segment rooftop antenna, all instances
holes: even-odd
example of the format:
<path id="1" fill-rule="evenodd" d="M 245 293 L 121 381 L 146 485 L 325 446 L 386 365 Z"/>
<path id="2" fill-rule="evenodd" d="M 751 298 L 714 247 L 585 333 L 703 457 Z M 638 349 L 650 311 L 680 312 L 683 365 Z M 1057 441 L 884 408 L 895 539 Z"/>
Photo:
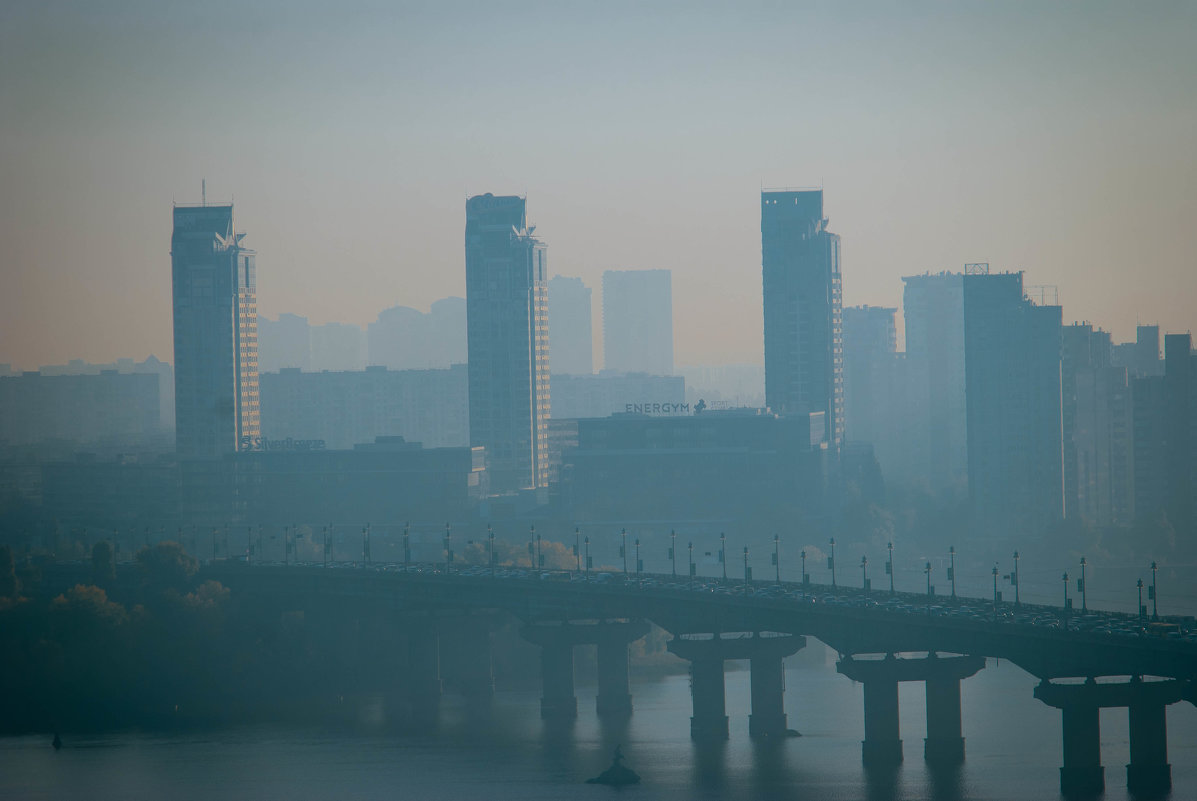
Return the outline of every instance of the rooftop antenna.
<path id="1" fill-rule="evenodd" d="M 202 187 L 201 191 L 202 205 L 206 207 L 206 179 L 202 179 L 201 185 Z"/>

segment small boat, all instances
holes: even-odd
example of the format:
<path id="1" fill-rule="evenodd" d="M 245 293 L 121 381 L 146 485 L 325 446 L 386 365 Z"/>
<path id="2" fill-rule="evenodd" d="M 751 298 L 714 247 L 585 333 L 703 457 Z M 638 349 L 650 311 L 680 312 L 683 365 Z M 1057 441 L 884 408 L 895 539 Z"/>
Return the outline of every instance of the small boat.
<path id="1" fill-rule="evenodd" d="M 587 780 L 588 784 L 602 784 L 610 786 L 624 786 L 640 783 L 641 777 L 634 771 L 622 764 L 623 757 L 620 746 L 616 746 L 611 766 L 598 776 Z"/>
<path id="2" fill-rule="evenodd" d="M 62 741 L 58 733 L 56 731 L 52 741 L 52 745 L 55 750 L 61 749 L 62 745 Z"/>

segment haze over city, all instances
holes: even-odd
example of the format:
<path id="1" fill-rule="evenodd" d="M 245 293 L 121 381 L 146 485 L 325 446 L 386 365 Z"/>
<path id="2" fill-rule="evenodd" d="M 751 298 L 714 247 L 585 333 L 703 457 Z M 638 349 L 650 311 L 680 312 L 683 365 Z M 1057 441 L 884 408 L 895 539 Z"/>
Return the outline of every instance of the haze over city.
<path id="1" fill-rule="evenodd" d="M 11 2 L 0 6 L 0 798 L 117 798 L 590 800 L 631 784 L 638 799 L 1167 799 L 1197 789 L 1197 363 L 1191 328 L 1197 291 L 1197 6 L 1192 3 L 365 3 Z"/>
<path id="2" fill-rule="evenodd" d="M 824 186 L 833 228 L 844 237 L 844 303 L 900 306 L 901 277 L 985 260 L 998 270 L 1026 270 L 1028 285 L 1058 285 L 1066 321 L 1095 320 L 1124 340 L 1141 321 L 1175 332 L 1192 329 L 1197 273 L 1190 268 L 1197 211 L 1197 56 L 1192 46 L 1197 9 L 1186 3 L 1152 5 L 834 4 L 435 4 L 274 4 L 46 3 L 17 1 L 0 10 L 0 237 L 0 357 L 22 370 L 79 357 L 94 362 L 170 355 L 168 230 L 171 201 L 197 202 L 205 178 L 210 202 L 237 200 L 238 221 L 261 254 L 260 313 L 365 324 L 387 305 L 423 307 L 446 295 L 463 295 L 461 208 L 466 196 L 483 192 L 525 194 L 539 234 L 551 245 L 550 272 L 578 276 L 595 287 L 603 269 L 672 269 L 677 363 L 761 362 L 758 192 L 763 186 Z"/>

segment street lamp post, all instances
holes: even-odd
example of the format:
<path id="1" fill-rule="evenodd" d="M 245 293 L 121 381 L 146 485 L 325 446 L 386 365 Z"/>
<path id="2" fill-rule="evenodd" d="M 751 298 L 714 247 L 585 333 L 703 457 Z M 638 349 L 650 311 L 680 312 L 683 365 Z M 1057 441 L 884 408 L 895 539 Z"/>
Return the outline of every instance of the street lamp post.
<path id="1" fill-rule="evenodd" d="M 1014 567 L 1013 581 L 1015 592 L 1015 607 L 1020 609 L 1019 584 L 1019 565 L 1020 555 L 1017 550 L 1013 553 Z"/>
<path id="2" fill-rule="evenodd" d="M 950 562 L 948 570 L 948 576 L 951 586 L 951 595 L 952 599 L 956 599 L 956 586 L 954 565 L 955 551 L 954 546 L 950 546 L 949 550 Z"/>
<path id="3" fill-rule="evenodd" d="M 867 568 L 868 561 L 866 555 L 862 555 L 861 563 L 862 575 L 862 593 L 867 596 L 868 587 Z"/>
<path id="4" fill-rule="evenodd" d="M 323 564 L 325 568 L 327 568 L 329 557 L 329 551 L 328 526 L 323 526 Z"/>
<path id="5" fill-rule="evenodd" d="M 726 554 L 725 547 L 726 539 L 725 535 L 722 531 L 720 534 L 720 541 L 719 560 L 722 566 L 722 578 L 725 583 L 727 579 Z"/>
<path id="6" fill-rule="evenodd" d="M 215 562 L 217 554 L 217 528 L 213 526 L 212 531 L 212 562 Z"/>
<path id="7" fill-rule="evenodd" d="M 669 551 L 669 555 L 671 562 L 671 573 L 672 577 L 676 578 L 676 534 L 675 530 L 671 530 L 671 545 Z"/>
<path id="8" fill-rule="evenodd" d="M 451 573 L 454 556 L 451 544 L 451 527 L 449 522 L 446 522 L 445 527 L 444 543 L 446 560 L 446 573 Z"/>
<path id="9" fill-rule="evenodd" d="M 637 583 L 639 586 L 642 563 L 640 556 L 640 539 L 636 538 L 634 542 L 635 550 L 635 560 Z"/>
<path id="10" fill-rule="evenodd" d="M 998 612 L 998 587 L 997 589 L 998 575 L 999 572 L 996 563 L 992 569 L 993 581 L 993 592 L 994 618 L 996 623 Z"/>
<path id="11" fill-rule="evenodd" d="M 927 561 L 925 565 L 926 583 L 927 595 L 929 599 L 933 593 L 931 582 L 932 565 L 930 561 Z"/>
<path id="12" fill-rule="evenodd" d="M 779 547 L 779 535 L 775 533 L 774 538 L 774 545 L 773 562 L 775 569 L 775 580 L 776 584 L 780 585 L 780 570 Z"/>
<path id="13" fill-rule="evenodd" d="M 370 560 L 369 533 L 369 523 L 362 528 L 362 555 L 363 565 L 369 564 Z"/>
<path id="14" fill-rule="evenodd" d="M 692 541 L 688 543 L 688 576 L 689 588 L 693 589 L 693 581 L 695 573 L 693 558 L 693 544 Z"/>
<path id="15" fill-rule="evenodd" d="M 1149 596 L 1153 603 L 1152 620 L 1158 620 L 1158 601 L 1157 578 L 1157 564 L 1154 560 L 1151 564 L 1152 578 L 1152 584 L 1149 592 Z"/>
<path id="16" fill-rule="evenodd" d="M 801 567 L 802 572 L 801 581 L 803 589 L 803 597 L 805 601 L 808 584 L 808 575 L 805 568 L 806 556 L 806 552 L 803 548 L 800 553 Z"/>
<path id="17" fill-rule="evenodd" d="M 1140 621 L 1145 617 L 1145 607 L 1142 603 L 1142 596 L 1144 583 L 1140 577 L 1137 581 L 1138 599 L 1138 613 Z"/>
<path id="18" fill-rule="evenodd" d="M 590 547 L 590 541 L 589 536 L 584 538 L 585 554 L 585 577 L 586 581 L 589 581 L 589 574 L 591 566 Z"/>
<path id="19" fill-rule="evenodd" d="M 623 572 L 626 579 L 628 572 L 627 554 L 626 543 L 626 528 L 621 530 L 620 537 L 621 535 L 620 555 L 623 562 Z"/>
<path id="20" fill-rule="evenodd" d="M 537 557 L 537 568 L 538 572 L 543 571 L 544 565 L 544 560 L 541 535 L 537 533 L 535 537 Z M 535 532 L 535 527 L 532 525 L 532 531 Z"/>
<path id="21" fill-rule="evenodd" d="M 1078 582 L 1078 586 L 1077 588 L 1082 597 L 1082 613 L 1087 613 L 1086 592 L 1086 582 L 1085 578 L 1086 574 L 1086 559 L 1083 555 L 1080 560 L 1081 572 L 1081 576 Z"/>
<path id="22" fill-rule="evenodd" d="M 829 540 L 830 546 L 830 555 L 828 561 L 828 566 L 831 572 L 832 584 L 833 590 L 837 588 L 835 565 L 835 546 L 836 544 L 834 536 Z"/>
<path id="23" fill-rule="evenodd" d="M 886 571 L 889 575 L 891 596 L 895 594 L 894 579 L 893 556 L 893 545 L 892 541 L 887 542 L 888 558 L 886 567 Z"/>
<path id="24" fill-rule="evenodd" d="M 488 523 L 487 532 L 488 530 L 488 564 L 492 578 L 495 576 L 495 569 L 494 536 L 492 525 Z"/>
<path id="25" fill-rule="evenodd" d="M 1069 575 L 1066 571 L 1062 576 L 1064 591 L 1064 600 L 1063 611 L 1065 616 L 1067 616 L 1069 603 L 1068 593 Z"/>
<path id="26" fill-rule="evenodd" d="M 409 572 L 410 564 L 411 551 L 410 544 L 410 523 L 405 521 L 403 532 L 403 542 L 404 562 L 405 572 Z"/>
<path id="27" fill-rule="evenodd" d="M 744 574 L 744 594 L 747 598 L 749 594 L 750 570 L 748 563 L 749 549 L 746 544 L 743 548 Z"/>
<path id="28" fill-rule="evenodd" d="M 578 527 L 575 527 L 575 543 L 574 547 L 575 565 L 575 572 L 580 574 L 581 570 L 580 532 Z"/>

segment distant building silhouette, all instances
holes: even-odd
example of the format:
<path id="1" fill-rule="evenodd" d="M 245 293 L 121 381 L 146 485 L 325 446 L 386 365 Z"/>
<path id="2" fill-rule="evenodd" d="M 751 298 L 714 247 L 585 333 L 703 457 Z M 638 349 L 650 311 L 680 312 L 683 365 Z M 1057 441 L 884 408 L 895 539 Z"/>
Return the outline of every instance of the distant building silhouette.
<path id="1" fill-rule="evenodd" d="M 1160 331 L 1158 325 L 1138 325 L 1136 331 L 1136 341 L 1114 345 L 1112 351 L 1111 360 L 1113 365 L 1126 368 L 1130 377 L 1135 378 L 1151 376 L 1163 376 L 1164 364 L 1160 354 Z"/>
<path id="2" fill-rule="evenodd" d="M 372 366 L 363 371 L 326 371 L 305 373 L 293 368 L 261 375 L 262 437 L 268 440 L 321 440 L 328 449 L 348 449 L 382 436 L 403 436 L 409 441 L 418 441 L 431 448 L 467 446 L 469 441 L 467 367 L 456 365 L 447 369 L 393 371 L 381 366 Z"/>
<path id="3" fill-rule="evenodd" d="M 591 290 L 578 278 L 557 275 L 550 279 L 548 286 L 549 329 L 551 336 L 551 374 L 591 375 L 593 371 L 592 311 Z"/>
<path id="4" fill-rule="evenodd" d="M 467 303 L 462 298 L 450 297 L 435 301 L 427 313 L 409 307 L 397 306 L 382 311 L 376 320 L 367 326 L 368 364 L 394 370 L 448 368 L 452 364 L 465 363 L 467 358 Z"/>
<path id="5" fill-rule="evenodd" d="M 1028 533 L 1042 530 L 1065 515 L 1063 475 L 1061 389 L 1061 307 L 1054 305 L 1037 305 L 1025 298 L 1022 272 L 997 274 L 970 274 L 963 277 L 969 493 L 976 521 L 981 530 L 1009 532 L 1012 527 Z"/>
<path id="6" fill-rule="evenodd" d="M 674 363 L 671 274 L 669 270 L 656 269 L 652 270 L 605 271 L 603 275 L 603 317 L 604 369 L 622 373 L 643 373 L 653 375 L 672 375 Z"/>
<path id="7" fill-rule="evenodd" d="M 1164 375 L 1134 379 L 1133 385 L 1135 512 L 1138 520 L 1147 521 L 1166 519 L 1173 529 L 1190 541 L 1197 533 L 1197 437 L 1193 434 L 1197 421 L 1197 354 L 1193 354 L 1191 334 L 1165 335 Z"/>
<path id="8" fill-rule="evenodd" d="M 847 440 L 872 444 L 874 452 L 887 468 L 896 468 L 895 462 L 885 464 L 884 455 L 892 453 L 896 458 L 900 449 L 894 442 L 896 432 L 905 428 L 898 372 L 899 361 L 896 351 L 896 308 L 866 306 L 846 307 L 843 311 L 843 369 L 845 436 Z"/>
<path id="9" fill-rule="evenodd" d="M 58 441 L 75 445 L 105 445 L 115 448 L 142 448 L 156 443 L 163 430 L 160 408 L 159 376 L 152 373 L 119 373 L 114 369 L 105 369 L 96 374 L 69 374 L 49 375 L 34 371 L 15 376 L 0 377 L 0 446 L 31 445 Z"/>
<path id="10" fill-rule="evenodd" d="M 265 317 L 259 317 L 258 322 L 259 372 L 274 372 L 286 368 L 311 369 L 311 336 L 308 318 L 288 313 L 281 313 L 276 321 Z"/>
<path id="11" fill-rule="evenodd" d="M 216 457 L 237 450 L 243 438 L 259 436 L 258 361 L 255 254 L 241 245 L 244 234 L 235 231 L 233 205 L 206 206 L 174 206 L 171 247 L 175 361 L 176 445 L 180 456 L 187 458 Z"/>
<path id="12" fill-rule="evenodd" d="M 367 366 L 367 344 L 365 331 L 359 326 L 345 323 L 331 322 L 320 326 L 313 326 L 309 328 L 311 348 L 310 369 L 314 371 L 361 371 Z"/>
<path id="13" fill-rule="evenodd" d="M 844 435 L 844 403 L 842 378 L 842 305 L 839 237 L 826 229 L 828 221 L 823 214 L 823 190 L 806 191 L 766 191 L 761 194 L 761 214 L 764 321 L 765 393 L 768 407 L 780 414 L 824 413 L 829 447 L 837 451 Z"/>
<path id="14" fill-rule="evenodd" d="M 1068 516 L 1099 525 L 1129 524 L 1134 518 L 1133 425 L 1131 394 L 1126 367 L 1115 367 L 1110 364 L 1112 347 L 1110 335 L 1087 324 L 1073 324 L 1062 328 L 1062 361 L 1061 365 L 1065 506 Z"/>
<path id="15" fill-rule="evenodd" d="M 940 490 L 966 478 L 968 460 L 965 385 L 965 334 L 963 273 L 940 273 L 904 277 L 903 313 L 905 328 L 905 371 L 909 413 L 905 440 L 908 446 L 904 478 L 925 481 L 931 490 Z"/>
<path id="16" fill-rule="evenodd" d="M 525 198 L 487 194 L 467 200 L 465 238 L 468 336 L 469 409 L 471 445 L 486 448 L 491 490 L 497 494 L 547 485 L 549 472 L 547 425 L 550 409 L 547 255 L 545 246 L 532 235 L 534 229 L 527 224 Z"/>

